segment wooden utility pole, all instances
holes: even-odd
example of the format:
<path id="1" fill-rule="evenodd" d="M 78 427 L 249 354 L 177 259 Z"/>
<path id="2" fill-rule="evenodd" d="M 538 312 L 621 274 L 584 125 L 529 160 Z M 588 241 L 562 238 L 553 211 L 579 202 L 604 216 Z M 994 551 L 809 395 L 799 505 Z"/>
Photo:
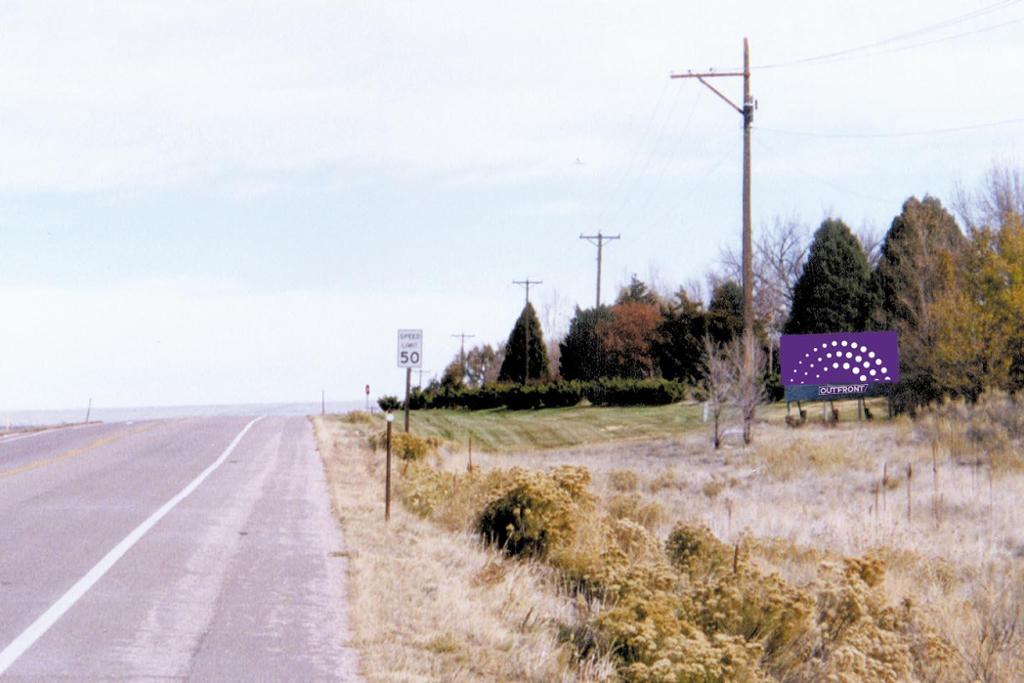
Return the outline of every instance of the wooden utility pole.
<path id="1" fill-rule="evenodd" d="M 744 37 L 743 44 L 743 71 L 719 72 L 712 70 L 701 72 L 672 73 L 670 78 L 696 79 L 737 111 L 743 118 L 743 170 L 742 193 L 742 271 L 744 338 L 744 367 L 749 377 L 752 373 L 753 333 L 753 294 L 751 218 L 751 128 L 756 104 L 751 95 L 750 88 L 750 70 L 748 41 Z M 743 107 L 738 106 L 725 95 L 709 83 L 708 79 L 723 77 L 743 77 Z"/>
<path id="2" fill-rule="evenodd" d="M 596 293 L 596 307 L 600 307 L 601 303 L 601 284 L 603 246 L 605 242 L 621 239 L 620 235 L 603 235 L 600 231 L 595 235 L 580 235 L 580 239 L 586 240 L 597 246 L 597 270 Z"/>
<path id="3" fill-rule="evenodd" d="M 529 344 L 530 340 L 529 321 L 527 320 L 524 325 L 525 337 L 524 370 L 524 378 L 523 385 L 527 384 L 529 380 Z M 531 281 L 528 276 L 525 280 L 519 281 L 513 281 L 514 284 L 525 286 L 525 298 L 526 304 L 524 307 L 524 314 L 529 304 L 529 292 L 531 284 L 542 284 L 544 281 Z"/>
<path id="4" fill-rule="evenodd" d="M 464 342 L 468 338 L 474 338 L 476 334 L 467 334 L 463 332 L 458 334 L 452 334 L 451 337 L 456 338 L 460 338 L 460 366 L 464 378 L 466 372 Z"/>

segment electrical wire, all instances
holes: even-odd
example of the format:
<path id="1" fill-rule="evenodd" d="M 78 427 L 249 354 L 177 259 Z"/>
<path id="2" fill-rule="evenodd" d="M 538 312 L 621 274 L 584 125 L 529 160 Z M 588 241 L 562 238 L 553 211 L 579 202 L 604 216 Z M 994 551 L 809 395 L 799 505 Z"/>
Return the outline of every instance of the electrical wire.
<path id="1" fill-rule="evenodd" d="M 777 129 L 757 126 L 753 128 L 757 131 L 794 136 L 833 139 L 887 139 L 948 134 L 1003 126 L 1024 123 L 1024 117 L 1015 118 L 978 124 L 913 131 L 888 132 L 884 133 L 831 133 Z"/>
<path id="2" fill-rule="evenodd" d="M 666 82 L 662 88 L 641 135 L 628 164 L 624 168 L 617 180 L 609 190 L 609 194 L 615 195 L 623 185 L 635 166 L 642 148 L 648 137 L 655 120 L 663 105 L 670 84 Z M 605 203 L 597 218 L 597 223 L 601 224 L 608 215 L 608 204 Z"/>
<path id="3" fill-rule="evenodd" d="M 973 20 L 985 15 L 1005 9 L 1017 4 L 1023 0 L 1003 0 L 992 5 L 927 26 L 862 45 L 789 61 L 755 66 L 751 69 L 760 70 L 827 64 L 852 59 L 859 59 L 911 49 L 990 31 L 1024 21 L 1024 17 L 927 41 L 899 46 L 884 50 L 875 49 Z M 856 54 L 866 50 L 871 50 L 865 54 Z"/>

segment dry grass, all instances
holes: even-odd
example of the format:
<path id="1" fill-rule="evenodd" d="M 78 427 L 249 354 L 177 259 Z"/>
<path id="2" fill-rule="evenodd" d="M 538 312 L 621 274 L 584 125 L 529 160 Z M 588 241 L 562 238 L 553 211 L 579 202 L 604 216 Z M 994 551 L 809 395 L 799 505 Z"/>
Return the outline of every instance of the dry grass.
<path id="1" fill-rule="evenodd" d="M 543 451 L 532 450 L 502 454 L 474 454 L 474 463 L 486 468 L 516 466 L 540 469 L 562 464 L 584 464 L 590 469 L 602 499 L 622 509 L 623 469 L 635 473 L 644 498 L 634 504 L 655 503 L 662 512 L 649 525 L 663 540 L 676 521 L 706 525 L 726 543 L 746 543 L 762 566 L 801 587 L 813 582 L 823 561 L 876 553 L 890 566 L 884 587 L 895 604 L 907 600 L 921 610 L 935 630 L 954 645 L 966 679 L 999 681 L 1024 680 L 1024 590 L 1019 586 L 1024 570 L 1024 518 L 1019 494 L 1024 490 L 1024 468 L 1019 467 L 1020 442 L 992 429 L 994 407 L 985 408 L 987 417 L 947 411 L 937 418 L 948 437 L 938 438 L 927 422 L 913 423 L 906 420 L 842 423 L 829 429 L 812 423 L 797 431 L 778 424 L 759 424 L 752 448 L 727 447 L 717 452 L 710 448 L 707 434 L 696 431 L 678 438 Z M 448 468 L 464 467 L 465 454 L 457 453 L 446 457 Z"/>
<path id="2" fill-rule="evenodd" d="M 315 424 L 336 511 L 344 530 L 349 555 L 350 617 L 355 646 L 361 654 L 361 671 L 369 681 L 552 681 L 607 680 L 612 668 L 604 661 L 580 663 L 573 661 L 571 648 L 560 640 L 560 633 L 573 630 L 577 623 L 576 606 L 557 591 L 551 571 L 535 564 L 507 560 L 470 535 L 449 532 L 410 513 L 394 500 L 390 525 L 383 522 L 383 456 L 365 448 L 366 435 L 373 426 L 372 420 L 315 419 Z"/>

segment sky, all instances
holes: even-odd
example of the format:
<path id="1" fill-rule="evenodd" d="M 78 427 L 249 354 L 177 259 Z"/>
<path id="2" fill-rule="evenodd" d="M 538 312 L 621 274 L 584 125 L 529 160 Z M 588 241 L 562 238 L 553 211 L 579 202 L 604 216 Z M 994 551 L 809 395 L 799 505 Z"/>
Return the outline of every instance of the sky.
<path id="1" fill-rule="evenodd" d="M 469 342 L 504 343 L 524 301 L 517 279 L 543 280 L 530 294 L 549 336 L 563 332 L 575 306 L 594 302 L 595 250 L 580 233 L 621 234 L 605 251 L 604 300 L 634 274 L 667 292 L 704 277 L 740 239 L 741 117 L 697 81 L 669 79 L 671 72 L 739 67 L 744 36 L 750 39 L 753 96 L 759 101 L 752 132 L 754 234 L 779 217 L 798 220 L 810 232 L 825 216 L 838 216 L 856 230 L 884 231 L 907 197 L 931 194 L 950 204 L 956 186 L 977 187 L 992 164 L 1021 164 L 1024 94 L 1018 72 L 1024 60 L 1024 2 L 1016 0 L 717 2 L 316 2 L 0 2 L 0 411 L 21 409 L 128 406 L 297 401 L 360 400 L 366 383 L 374 397 L 404 389 L 395 354 L 397 328 L 423 328 L 425 379 L 440 373 L 460 347 L 454 333 L 476 334 Z M 742 97 L 739 78 L 714 83 L 737 102 Z"/>

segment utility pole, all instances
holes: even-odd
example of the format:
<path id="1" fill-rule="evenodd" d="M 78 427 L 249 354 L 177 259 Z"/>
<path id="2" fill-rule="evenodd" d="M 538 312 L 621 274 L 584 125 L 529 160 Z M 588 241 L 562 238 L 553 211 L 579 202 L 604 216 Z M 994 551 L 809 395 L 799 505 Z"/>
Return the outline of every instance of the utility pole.
<path id="1" fill-rule="evenodd" d="M 596 295 L 596 307 L 600 307 L 601 303 L 601 283 L 603 246 L 605 242 L 621 239 L 620 235 L 603 235 L 600 231 L 595 235 L 580 235 L 580 239 L 586 240 L 597 246 L 597 272 Z"/>
<path id="2" fill-rule="evenodd" d="M 524 385 L 528 383 L 529 379 L 529 346 L 530 338 L 529 321 L 527 320 L 524 326 L 525 336 L 524 371 Z M 528 276 L 525 280 L 519 281 L 513 281 L 514 284 L 525 286 L 526 305 L 524 308 L 524 313 L 529 304 L 529 290 L 531 284 L 542 284 L 544 281 L 531 281 Z"/>
<path id="3" fill-rule="evenodd" d="M 750 93 L 750 73 L 748 40 L 743 38 L 743 71 L 719 72 L 712 70 L 701 72 L 672 73 L 670 78 L 696 79 L 737 111 L 743 118 L 743 170 L 742 193 L 742 270 L 744 337 L 744 367 L 749 377 L 752 372 L 753 334 L 753 295 L 751 213 L 751 156 L 750 145 L 753 116 L 756 105 Z M 709 83 L 708 78 L 743 77 L 743 107 L 738 106 L 725 95 Z"/>
<path id="4" fill-rule="evenodd" d="M 429 370 L 425 370 L 422 368 L 418 368 L 417 371 L 419 375 L 418 380 L 418 387 L 422 388 L 422 383 L 423 375 L 426 371 L 426 373 L 432 372 Z"/>
<path id="5" fill-rule="evenodd" d="M 475 338 L 475 334 L 467 334 L 463 332 L 458 334 L 452 334 L 451 337 L 456 338 L 460 338 L 460 365 L 464 379 L 466 371 L 465 358 L 465 352 L 464 347 L 465 339 L 470 338 Z"/>

